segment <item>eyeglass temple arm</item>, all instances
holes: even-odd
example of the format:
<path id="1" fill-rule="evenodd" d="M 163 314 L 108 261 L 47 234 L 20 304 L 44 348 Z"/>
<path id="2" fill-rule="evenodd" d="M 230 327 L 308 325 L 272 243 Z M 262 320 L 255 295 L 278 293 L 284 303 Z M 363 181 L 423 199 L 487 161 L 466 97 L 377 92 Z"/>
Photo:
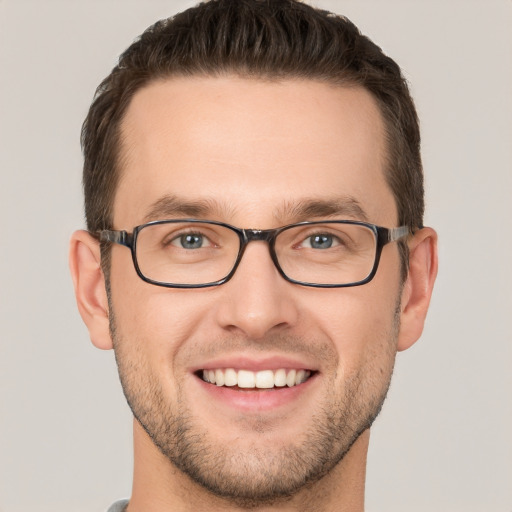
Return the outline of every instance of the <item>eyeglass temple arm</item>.
<path id="1" fill-rule="evenodd" d="M 109 230 L 103 230 L 99 232 L 100 241 L 104 241 L 119 244 L 131 248 L 132 245 L 133 235 L 125 231 Z"/>
<path id="2" fill-rule="evenodd" d="M 388 229 L 388 238 L 387 242 L 393 242 L 401 239 L 409 235 L 410 234 L 410 230 L 408 226 L 399 226 L 401 227 L 392 228 Z"/>

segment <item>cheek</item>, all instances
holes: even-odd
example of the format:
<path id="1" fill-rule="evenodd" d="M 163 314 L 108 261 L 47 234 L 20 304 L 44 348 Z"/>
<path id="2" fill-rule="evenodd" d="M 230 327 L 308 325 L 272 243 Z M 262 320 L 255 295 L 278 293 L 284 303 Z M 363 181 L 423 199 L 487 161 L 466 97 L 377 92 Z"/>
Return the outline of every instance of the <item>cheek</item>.
<path id="1" fill-rule="evenodd" d="M 312 323 L 311 328 L 321 328 L 324 336 L 331 340 L 340 359 L 339 376 L 344 380 L 366 368 L 371 368 L 380 374 L 391 370 L 396 350 L 397 334 L 397 323 L 396 312 L 399 288 L 391 283 L 387 289 L 376 281 L 363 286 L 336 290 L 323 290 L 324 295 L 310 301 L 311 306 L 309 316 Z"/>
<path id="2" fill-rule="evenodd" d="M 135 272 L 120 264 L 111 273 L 112 304 L 115 314 L 117 332 L 126 349 L 146 359 L 153 368 L 161 368 L 167 373 L 181 348 L 208 319 L 209 312 L 212 311 L 212 301 L 206 293 L 160 287 L 144 282 Z M 131 264 L 131 260 L 121 262 Z"/>

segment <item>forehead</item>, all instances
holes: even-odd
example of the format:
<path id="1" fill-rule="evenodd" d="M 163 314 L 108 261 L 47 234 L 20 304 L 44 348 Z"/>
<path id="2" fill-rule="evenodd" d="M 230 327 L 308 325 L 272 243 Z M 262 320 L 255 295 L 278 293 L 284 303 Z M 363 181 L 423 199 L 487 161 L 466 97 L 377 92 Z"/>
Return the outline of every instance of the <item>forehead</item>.
<path id="1" fill-rule="evenodd" d="M 294 222 L 285 216 L 299 203 L 310 200 L 358 203 L 368 220 L 378 223 L 395 222 L 394 200 L 384 178 L 385 157 L 384 128 L 378 107 L 369 93 L 358 87 L 340 87 L 309 80 L 268 81 L 225 76 L 173 78 L 154 82 L 137 92 L 129 105 L 121 127 L 121 175 L 114 203 L 114 223 L 124 228 L 142 223 L 155 211 L 154 205 L 169 197 L 178 198 L 180 203 L 200 203 L 212 206 L 210 215 L 207 208 L 200 211 L 204 215 L 248 227 L 269 227 L 274 222 Z"/>

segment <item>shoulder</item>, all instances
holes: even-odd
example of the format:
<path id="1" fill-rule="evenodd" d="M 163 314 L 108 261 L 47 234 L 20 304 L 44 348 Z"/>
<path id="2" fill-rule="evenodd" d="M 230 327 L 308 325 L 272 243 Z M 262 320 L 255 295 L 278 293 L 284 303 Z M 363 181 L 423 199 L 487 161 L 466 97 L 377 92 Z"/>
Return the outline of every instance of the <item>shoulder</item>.
<path id="1" fill-rule="evenodd" d="M 129 502 L 127 499 L 123 499 L 125 500 L 121 500 L 117 501 L 111 505 L 107 512 L 124 512 Z"/>

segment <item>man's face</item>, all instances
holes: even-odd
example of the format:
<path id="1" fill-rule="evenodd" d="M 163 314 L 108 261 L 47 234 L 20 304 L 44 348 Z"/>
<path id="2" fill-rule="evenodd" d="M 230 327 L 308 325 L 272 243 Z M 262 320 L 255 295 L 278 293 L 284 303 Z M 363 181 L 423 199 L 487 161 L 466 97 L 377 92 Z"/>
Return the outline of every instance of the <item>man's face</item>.
<path id="1" fill-rule="evenodd" d="M 322 289 L 298 286 L 282 279 L 271 260 L 266 242 L 251 242 L 233 278 L 222 286 L 200 289 L 170 289 L 147 284 L 136 275 L 129 250 L 118 245 L 112 248 L 111 287 L 111 325 L 122 384 L 134 415 L 161 451 L 175 466 L 218 495 L 256 501 L 292 493 L 332 469 L 376 416 L 386 393 L 394 361 L 400 313 L 400 268 L 397 244 L 385 245 L 377 274 L 369 284 L 352 288 Z M 385 152 L 382 120 L 371 96 L 362 89 L 335 87 L 311 81 L 270 82 L 231 77 L 211 78 L 174 78 L 155 83 L 136 93 L 123 122 L 122 173 L 114 205 L 114 228 L 128 230 L 149 220 L 195 217 L 224 222 L 243 228 L 269 229 L 304 220 L 335 219 L 364 220 L 387 227 L 397 226 L 396 204 L 384 178 Z M 222 371 L 228 369 L 252 371 L 305 370 L 312 375 L 302 384 L 269 389 L 218 386 L 202 380 L 203 370 Z"/>

